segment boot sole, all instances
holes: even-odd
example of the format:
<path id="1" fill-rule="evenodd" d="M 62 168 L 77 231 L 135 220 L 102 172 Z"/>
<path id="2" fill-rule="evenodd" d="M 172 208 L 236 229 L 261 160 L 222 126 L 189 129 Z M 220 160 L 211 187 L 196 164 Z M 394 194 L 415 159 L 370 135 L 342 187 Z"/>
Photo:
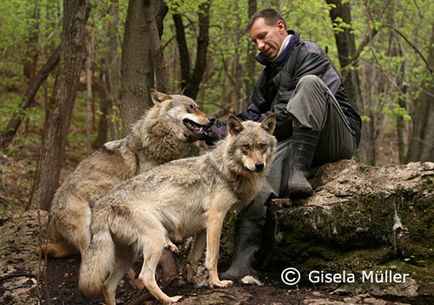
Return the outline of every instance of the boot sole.
<path id="1" fill-rule="evenodd" d="M 302 187 L 298 188 L 296 187 L 292 187 L 288 189 L 288 193 L 290 198 L 298 199 L 310 197 L 313 193 L 313 189 L 311 188 Z"/>

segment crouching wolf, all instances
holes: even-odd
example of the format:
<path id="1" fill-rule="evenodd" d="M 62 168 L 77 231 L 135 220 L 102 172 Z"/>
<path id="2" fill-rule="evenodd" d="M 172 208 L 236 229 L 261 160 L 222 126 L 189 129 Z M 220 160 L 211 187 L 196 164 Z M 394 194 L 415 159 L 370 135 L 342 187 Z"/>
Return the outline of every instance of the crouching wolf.
<path id="1" fill-rule="evenodd" d="M 249 121 L 242 123 L 234 116 L 230 116 L 228 122 L 229 135 L 212 151 L 201 156 L 173 161 L 135 177 L 118 185 L 96 203 L 93 212 L 91 229 L 93 233 L 92 242 L 83 257 L 80 272 L 79 287 L 85 294 L 94 295 L 103 290 L 106 305 L 115 305 L 115 292 L 118 284 L 138 253 L 143 252 L 144 261 L 139 279 L 156 298 L 163 302 L 177 302 L 182 296 L 168 297 L 158 286 L 155 279 L 155 270 L 163 248 L 167 246 L 174 246 L 170 239 L 188 237 L 200 231 L 201 237 L 194 242 L 191 257 L 200 257 L 206 240 L 206 260 L 205 265 L 209 272 L 209 286 L 224 287 L 232 282 L 221 281 L 218 276 L 217 267 L 220 238 L 224 217 L 231 208 L 240 208 L 250 202 L 260 189 L 271 164 L 276 144 L 273 132 L 275 125 L 275 117 L 272 113 L 261 123 Z M 197 262 L 193 262 L 190 266 L 197 266 Z"/>
<path id="2" fill-rule="evenodd" d="M 54 242 L 49 242 L 36 251 L 46 252 L 50 257 L 64 257 L 78 252 L 82 254 L 89 244 L 91 238 L 90 231 L 91 209 L 95 201 L 117 184 L 149 169 L 172 160 L 184 157 L 192 142 L 196 138 L 202 136 L 203 130 L 210 122 L 206 115 L 200 111 L 194 100 L 182 95 L 169 95 L 153 90 L 151 94 L 154 105 L 140 120 L 133 125 L 130 133 L 123 139 L 106 143 L 102 148 L 83 160 L 58 189 L 52 202 L 49 227 L 50 237 Z"/>

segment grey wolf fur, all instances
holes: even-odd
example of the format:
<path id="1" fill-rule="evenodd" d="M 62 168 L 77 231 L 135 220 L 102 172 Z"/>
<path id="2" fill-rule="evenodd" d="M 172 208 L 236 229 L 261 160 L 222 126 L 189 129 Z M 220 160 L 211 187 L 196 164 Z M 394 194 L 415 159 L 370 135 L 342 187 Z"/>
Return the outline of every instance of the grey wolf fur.
<path id="1" fill-rule="evenodd" d="M 151 94 L 154 105 L 140 120 L 133 125 L 130 134 L 123 139 L 106 143 L 102 148 L 83 160 L 58 189 L 53 199 L 50 214 L 50 236 L 53 241 L 42 246 L 38 251 L 45 251 L 50 257 L 64 257 L 78 252 L 82 255 L 89 244 L 91 237 L 90 233 L 91 209 L 95 201 L 117 184 L 151 168 L 169 161 L 183 157 L 194 139 L 206 124 L 210 123 L 206 115 L 200 111 L 194 100 L 182 95 L 169 95 L 153 90 Z"/>
<path id="2" fill-rule="evenodd" d="M 238 209 L 250 202 L 260 189 L 271 164 L 277 140 L 272 135 L 275 125 L 275 118 L 272 114 L 261 123 L 249 121 L 242 123 L 234 116 L 230 116 L 228 122 L 229 135 L 212 151 L 201 156 L 173 161 L 146 172 L 120 184 L 96 202 L 93 212 L 91 229 L 93 234 L 92 242 L 83 257 L 80 272 L 79 288 L 86 294 L 94 295 L 103 290 L 106 305 L 114 305 L 116 287 L 132 263 L 136 255 L 142 252 L 144 257 L 142 269 L 138 278 L 157 299 L 163 302 L 177 302 L 182 296 L 168 297 L 158 286 L 155 279 L 155 270 L 163 248 L 167 246 L 175 248 L 171 240 L 190 236 L 199 232 L 194 242 L 190 258 L 190 268 L 195 268 L 206 244 L 206 261 L 205 265 L 209 272 L 209 286 L 223 287 L 229 285 L 231 281 L 221 281 L 218 276 L 217 267 L 221 231 L 225 214 L 232 208 Z M 196 270 L 189 270 L 189 275 L 193 274 Z"/>

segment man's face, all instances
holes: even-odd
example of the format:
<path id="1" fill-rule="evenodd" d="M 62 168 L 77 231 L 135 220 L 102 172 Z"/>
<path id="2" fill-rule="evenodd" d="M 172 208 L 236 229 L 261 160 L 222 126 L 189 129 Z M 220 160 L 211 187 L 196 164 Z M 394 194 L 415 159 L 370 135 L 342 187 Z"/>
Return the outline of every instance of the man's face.
<path id="1" fill-rule="evenodd" d="M 258 50 L 265 55 L 268 59 L 272 60 L 276 57 L 285 38 L 288 34 L 286 31 L 283 21 L 279 20 L 276 25 L 270 25 L 266 24 L 264 18 L 258 18 L 253 24 L 250 30 L 249 34 L 252 41 L 255 45 Z"/>

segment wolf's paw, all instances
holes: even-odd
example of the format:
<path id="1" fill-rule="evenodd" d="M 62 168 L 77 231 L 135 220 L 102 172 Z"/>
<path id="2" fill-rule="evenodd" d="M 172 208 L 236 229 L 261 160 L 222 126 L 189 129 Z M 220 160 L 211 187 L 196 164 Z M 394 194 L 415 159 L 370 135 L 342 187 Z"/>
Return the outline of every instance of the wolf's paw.
<path id="1" fill-rule="evenodd" d="M 210 281 L 209 286 L 212 287 L 226 287 L 232 284 L 234 282 L 230 280 L 217 280 L 219 281 L 211 282 Z"/>
<path id="2" fill-rule="evenodd" d="M 177 296 L 169 297 L 167 301 L 167 303 L 174 303 L 178 301 L 182 298 L 184 297 L 179 295 Z"/>

